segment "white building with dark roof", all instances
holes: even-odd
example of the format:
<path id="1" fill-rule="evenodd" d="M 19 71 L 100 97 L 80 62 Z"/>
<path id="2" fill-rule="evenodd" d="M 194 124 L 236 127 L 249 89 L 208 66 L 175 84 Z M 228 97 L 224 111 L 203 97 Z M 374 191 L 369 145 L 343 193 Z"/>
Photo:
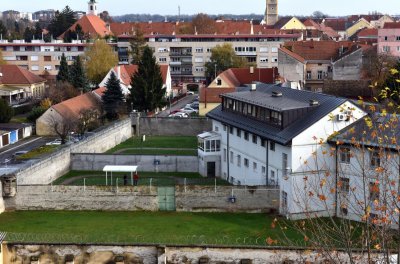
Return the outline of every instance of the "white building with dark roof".
<path id="1" fill-rule="evenodd" d="M 321 154 L 323 147 L 328 145 L 327 141 L 329 137 L 363 117 L 367 114 L 350 101 L 346 99 L 322 94 L 276 86 L 259 84 L 248 88 L 244 88 L 237 92 L 222 95 L 222 104 L 206 115 L 213 120 L 213 131 L 199 135 L 199 164 L 200 172 L 203 176 L 223 178 L 236 185 L 264 186 L 278 186 L 281 192 L 280 199 L 281 203 L 280 213 L 295 219 L 303 217 L 304 205 L 302 201 L 304 189 L 304 177 L 309 177 L 316 170 L 320 170 L 315 163 L 315 156 Z M 316 207 L 314 212 L 324 214 L 325 208 Z M 328 164 L 335 161 L 332 158 L 327 160 Z"/>

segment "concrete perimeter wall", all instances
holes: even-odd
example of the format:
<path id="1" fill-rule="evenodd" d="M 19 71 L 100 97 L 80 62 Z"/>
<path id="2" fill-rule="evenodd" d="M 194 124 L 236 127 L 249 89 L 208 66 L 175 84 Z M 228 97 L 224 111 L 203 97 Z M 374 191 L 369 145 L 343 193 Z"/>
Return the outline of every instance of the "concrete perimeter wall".
<path id="1" fill-rule="evenodd" d="M 140 135 L 147 135 L 170 136 L 192 136 L 200 134 L 205 131 L 212 131 L 212 123 L 210 119 L 206 118 L 171 118 L 149 117 L 140 117 L 140 121 L 139 128 Z"/>
<path id="2" fill-rule="evenodd" d="M 126 140 L 132 136 L 131 119 L 126 119 L 121 121 L 117 122 L 87 138 L 86 139 L 72 145 L 64 147 L 64 148 L 39 162 L 17 173 L 16 176 L 18 185 L 39 184 L 48 184 L 65 174 L 70 170 L 71 157 L 71 153 L 102 153 Z"/>
<path id="3" fill-rule="evenodd" d="M 3 197 L 3 192 L 2 183 L 0 180 L 0 214 L 5 211 L 5 207 Z M 1 264 L 1 261 L 0 263 Z"/>
<path id="4" fill-rule="evenodd" d="M 71 170 L 88 170 L 90 171 L 94 170 L 101 171 L 105 165 L 135 165 L 139 166 L 139 171 L 151 172 L 155 171 L 170 172 L 198 172 L 198 160 L 197 156 L 175 156 L 153 155 L 120 155 L 98 154 L 81 154 L 73 153 L 71 159 Z"/>
<path id="5" fill-rule="evenodd" d="M 154 211 L 158 211 L 158 204 L 157 187 L 139 186 L 140 187 L 124 186 L 119 187 L 105 186 L 101 187 L 97 186 L 89 186 L 85 188 L 82 186 L 65 186 L 33 185 L 31 186 L 18 186 L 18 190 L 16 196 L 11 198 L 5 198 L 6 210 L 94 210 L 127 211 L 143 210 Z M 275 189 L 263 190 L 265 189 L 253 190 L 245 189 L 244 187 L 230 186 L 217 186 L 216 191 L 213 186 L 187 186 L 186 192 L 184 186 L 176 186 L 175 198 L 177 211 L 238 212 L 268 212 L 272 209 L 276 210 L 279 206 L 279 190 Z M 235 203 L 228 202 L 228 198 L 232 195 L 232 190 L 237 199 Z"/>
<path id="6" fill-rule="evenodd" d="M 115 245 L 72 245 L 26 244 L 6 243 L 4 246 L 4 263 L 31 263 L 31 256 L 37 256 L 40 263 L 65 263 L 66 258 L 72 258 L 74 264 L 95 263 L 115 263 L 115 256 L 124 257 L 124 262 L 116 262 L 120 263 L 164 264 L 181 264 L 198 263 L 219 264 L 223 263 L 230 264 L 250 263 L 255 264 L 278 263 L 325 263 L 329 262 L 316 251 L 301 249 L 289 249 L 269 248 L 211 247 L 207 246 L 195 247 L 176 246 L 128 245 L 121 246 Z M 349 263 L 349 258 L 345 252 L 331 252 L 339 259 L 341 263 Z M 362 255 L 355 251 L 353 255 L 359 259 L 359 263 L 366 263 L 366 255 Z M 377 261 L 378 257 L 375 252 L 372 258 Z"/>

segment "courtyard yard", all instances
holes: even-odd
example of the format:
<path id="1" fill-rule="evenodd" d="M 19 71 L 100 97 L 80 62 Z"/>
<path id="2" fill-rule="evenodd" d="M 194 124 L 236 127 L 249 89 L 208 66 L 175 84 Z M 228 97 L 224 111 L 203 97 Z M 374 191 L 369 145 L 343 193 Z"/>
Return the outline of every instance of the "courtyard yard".
<path id="1" fill-rule="evenodd" d="M 202 177 L 199 173 L 179 172 L 139 172 L 139 180 L 138 185 L 167 186 L 180 184 L 197 185 L 214 185 L 215 183 L 215 179 Z M 101 171 L 70 171 L 70 172 L 56 180 L 51 184 L 56 185 L 64 185 L 83 186 L 84 184 L 88 186 L 102 186 L 106 185 L 105 172 Z M 128 176 L 128 184 L 131 184 L 131 180 L 130 173 L 124 173 L 113 173 L 113 185 L 116 185 L 117 181 L 119 186 L 123 184 L 123 178 L 125 174 Z M 224 180 L 217 178 L 216 183 L 218 185 L 230 185 L 230 183 Z M 108 184 L 110 184 L 110 173 L 108 176 Z"/>
<path id="2" fill-rule="evenodd" d="M 157 155 L 178 155 L 197 156 L 197 138 L 194 136 L 147 136 L 144 142 L 141 137 L 135 137 L 131 138 L 111 149 L 107 151 L 107 153 L 114 154 Z"/>
<path id="3" fill-rule="evenodd" d="M 252 245 L 267 246 L 266 238 L 278 239 L 282 235 L 280 230 L 271 228 L 271 224 L 274 218 L 265 214 L 221 213 L 192 213 L 148 212 L 103 212 L 93 211 L 89 212 L 81 211 L 76 212 L 64 211 L 17 211 L 0 214 L 1 231 L 9 232 L 6 241 L 15 242 L 21 242 L 100 243 L 139 243 L 162 244 L 181 244 L 185 245 L 194 244 L 223 245 Z M 285 234 L 292 238 L 301 240 L 299 235 L 289 229 Z"/>

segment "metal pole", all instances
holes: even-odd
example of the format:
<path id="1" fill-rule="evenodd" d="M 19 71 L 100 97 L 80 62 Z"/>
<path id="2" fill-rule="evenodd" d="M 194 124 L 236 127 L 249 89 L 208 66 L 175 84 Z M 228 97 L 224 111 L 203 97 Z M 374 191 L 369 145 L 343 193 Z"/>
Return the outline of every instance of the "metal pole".
<path id="1" fill-rule="evenodd" d="M 112 182 L 113 180 L 112 176 L 112 172 L 111 170 L 111 175 L 110 186 L 112 186 Z"/>
<path id="2" fill-rule="evenodd" d="M 150 178 L 150 191 L 151 193 L 152 183 L 152 178 Z"/>
<path id="3" fill-rule="evenodd" d="M 86 189 L 86 178 L 84 178 L 84 192 Z"/>
<path id="4" fill-rule="evenodd" d="M 133 187 L 133 172 L 131 172 L 131 184 Z"/>
<path id="5" fill-rule="evenodd" d="M 186 194 L 186 178 L 184 178 L 184 191 Z"/>
<path id="6" fill-rule="evenodd" d="M 116 191 L 118 194 L 118 178 L 116 178 Z"/>
<path id="7" fill-rule="evenodd" d="M 215 193 L 217 193 L 217 179 L 215 177 Z"/>
<path id="8" fill-rule="evenodd" d="M 106 173 L 106 187 L 108 185 L 108 181 L 107 170 Z"/>

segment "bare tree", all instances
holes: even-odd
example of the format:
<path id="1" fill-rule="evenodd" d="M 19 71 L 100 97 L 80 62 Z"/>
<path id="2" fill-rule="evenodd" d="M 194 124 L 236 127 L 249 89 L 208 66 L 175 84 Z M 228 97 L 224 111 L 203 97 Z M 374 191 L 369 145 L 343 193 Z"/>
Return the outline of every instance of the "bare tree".
<path id="1" fill-rule="evenodd" d="M 93 128 L 99 125 L 99 119 L 98 121 L 99 116 L 99 112 L 98 110 L 90 109 L 85 109 L 81 111 L 80 112 L 80 117 L 77 124 L 77 131 L 79 135 L 83 135 L 88 129 Z"/>
<path id="2" fill-rule="evenodd" d="M 47 91 L 47 93 L 46 97 L 50 99 L 51 100 L 53 104 L 57 104 L 61 102 L 77 96 L 79 95 L 79 91 L 72 86 L 72 85 L 67 82 L 58 82 L 54 85 L 51 85 Z"/>
<path id="3" fill-rule="evenodd" d="M 76 119 L 72 117 L 64 117 L 58 118 L 52 115 L 47 118 L 47 121 L 49 125 L 53 130 L 60 138 L 61 140 L 61 144 L 65 144 L 67 142 L 67 138 L 71 132 L 75 131 L 78 123 Z"/>

